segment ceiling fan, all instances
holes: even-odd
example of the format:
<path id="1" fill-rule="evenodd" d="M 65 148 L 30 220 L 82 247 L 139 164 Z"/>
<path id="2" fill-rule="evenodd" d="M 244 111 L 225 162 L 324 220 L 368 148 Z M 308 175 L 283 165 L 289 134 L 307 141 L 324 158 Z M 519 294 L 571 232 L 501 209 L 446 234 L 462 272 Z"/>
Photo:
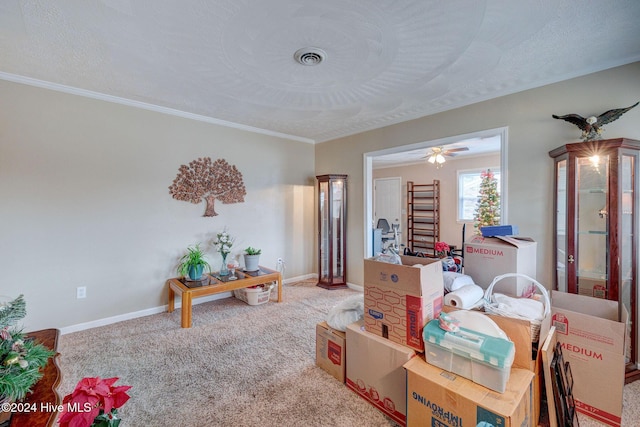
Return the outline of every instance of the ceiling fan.
<path id="1" fill-rule="evenodd" d="M 451 157 L 455 156 L 457 152 L 466 151 L 470 149 L 467 147 L 460 147 L 456 148 L 446 149 L 442 146 L 438 147 L 431 147 L 431 153 L 426 156 L 428 163 L 435 164 L 438 169 L 446 161 L 445 157 Z"/>

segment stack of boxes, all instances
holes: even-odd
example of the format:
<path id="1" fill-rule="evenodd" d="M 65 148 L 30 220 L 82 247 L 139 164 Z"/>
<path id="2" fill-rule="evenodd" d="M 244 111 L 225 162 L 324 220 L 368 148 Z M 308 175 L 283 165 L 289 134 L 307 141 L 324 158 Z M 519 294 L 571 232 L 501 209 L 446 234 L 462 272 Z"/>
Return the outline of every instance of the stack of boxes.
<path id="1" fill-rule="evenodd" d="M 531 337 L 531 322 L 487 314 L 514 343 L 515 353 L 508 374 L 502 369 L 490 370 L 489 388 L 472 381 L 455 369 L 444 369 L 429 363 L 425 348 L 443 357 L 442 348 L 435 348 L 432 341 L 425 347 L 424 339 L 438 341 L 437 334 L 425 326 L 443 310 L 454 316 L 455 308 L 443 306 L 444 287 L 441 262 L 436 259 L 402 256 L 402 266 L 368 259 L 364 260 L 364 320 L 347 326 L 346 332 L 334 331 L 325 324 L 317 325 L 317 363 L 400 425 L 448 426 L 453 427 L 475 425 L 509 427 L 537 426 L 540 416 L 542 389 L 542 357 Z M 602 376 L 584 375 L 576 379 L 574 393 L 578 410 L 613 426 L 620 426 L 622 405 L 622 386 L 624 365 L 625 325 L 614 320 L 617 310 L 613 305 L 603 313 L 607 301 L 590 301 L 589 307 L 595 312 L 582 314 L 584 320 L 572 311 L 587 303 L 576 299 L 585 297 L 564 294 L 556 297 L 559 307 L 552 306 L 552 315 L 543 320 L 540 330 L 540 348 L 553 322 L 557 329 L 565 327 L 566 338 L 560 333 L 558 337 L 569 360 L 577 365 L 573 374 L 595 368 L 614 377 L 605 400 L 591 392 L 602 388 L 594 379 Z M 472 266 L 482 264 L 492 277 L 508 272 L 521 272 L 535 278 L 535 243 L 529 239 L 483 238 L 473 241 L 474 254 L 470 256 Z M 586 351 L 576 349 L 587 348 L 588 341 L 598 341 L 597 337 L 577 335 L 585 323 L 615 331 L 610 343 L 602 338 L 592 346 L 601 348 L 593 354 L 607 354 L 607 367 L 584 360 Z M 515 281 L 502 291 L 514 296 L 522 286 Z M 465 253 L 465 275 L 470 260 Z M 497 378 L 499 385 L 491 386 Z"/>
<path id="2" fill-rule="evenodd" d="M 531 425 L 533 400 L 532 385 L 533 371 L 525 369 L 513 369 L 502 393 L 491 390 L 463 377 L 427 363 L 425 357 L 424 328 L 432 319 L 437 319 L 443 308 L 444 287 L 441 262 L 436 259 L 402 256 L 402 265 L 385 263 L 369 259 L 365 260 L 364 307 L 364 320 L 347 326 L 342 348 L 346 347 L 345 383 L 349 388 L 400 425 L 428 425 L 449 426 L 476 425 L 482 421 L 505 427 Z M 328 349 L 328 345 L 322 344 L 326 339 L 319 335 L 317 349 Z M 324 350 L 317 360 L 327 360 L 328 350 Z"/>

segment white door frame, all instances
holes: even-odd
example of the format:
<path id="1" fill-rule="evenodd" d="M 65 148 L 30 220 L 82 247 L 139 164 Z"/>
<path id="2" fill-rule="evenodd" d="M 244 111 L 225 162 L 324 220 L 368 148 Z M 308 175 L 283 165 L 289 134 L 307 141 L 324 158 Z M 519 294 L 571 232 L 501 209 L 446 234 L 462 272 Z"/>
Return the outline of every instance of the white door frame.
<path id="1" fill-rule="evenodd" d="M 508 180 L 508 165 L 507 161 L 508 131 L 508 127 L 502 127 L 455 136 L 390 148 L 382 150 L 364 153 L 363 156 L 364 216 L 363 220 L 364 228 L 364 258 L 368 258 L 373 249 L 373 237 L 370 231 L 375 225 L 373 222 L 373 175 L 372 170 L 373 158 L 377 156 L 430 147 L 447 145 L 467 139 L 478 138 L 484 138 L 497 135 L 501 135 L 501 148 L 500 152 L 501 166 L 501 187 L 500 191 L 501 199 L 501 224 L 508 224 L 507 214 Z"/>

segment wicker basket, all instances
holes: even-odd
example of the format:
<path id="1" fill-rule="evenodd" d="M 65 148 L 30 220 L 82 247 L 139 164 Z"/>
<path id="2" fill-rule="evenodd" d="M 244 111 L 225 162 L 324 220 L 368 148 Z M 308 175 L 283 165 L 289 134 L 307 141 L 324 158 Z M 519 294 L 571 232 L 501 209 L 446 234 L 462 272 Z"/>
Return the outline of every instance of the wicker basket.
<path id="1" fill-rule="evenodd" d="M 531 334 L 532 342 L 536 342 L 539 340 L 540 330 L 542 319 L 531 319 L 517 314 L 511 311 L 500 308 L 496 302 L 492 298 L 493 289 L 496 283 L 505 278 L 514 277 L 521 277 L 532 282 L 535 285 L 542 295 L 544 299 L 543 303 L 544 309 L 543 319 L 547 317 L 550 313 L 551 304 L 548 292 L 547 292 L 546 288 L 534 279 L 526 275 L 518 273 L 508 273 L 495 277 L 490 285 L 485 291 L 484 298 L 485 302 L 484 309 L 487 313 L 508 317 L 530 321 L 531 327 Z"/>

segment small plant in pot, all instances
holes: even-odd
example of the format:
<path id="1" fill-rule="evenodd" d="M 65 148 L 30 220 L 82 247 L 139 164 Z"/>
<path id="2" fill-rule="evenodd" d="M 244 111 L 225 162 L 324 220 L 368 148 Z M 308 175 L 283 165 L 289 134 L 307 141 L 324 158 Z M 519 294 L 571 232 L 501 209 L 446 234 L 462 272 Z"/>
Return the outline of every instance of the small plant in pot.
<path id="1" fill-rule="evenodd" d="M 259 258 L 261 253 L 261 249 L 257 249 L 250 246 L 245 249 L 244 259 L 245 263 L 245 271 L 257 271 L 259 268 Z"/>
<path id="2" fill-rule="evenodd" d="M 187 252 L 180 260 L 177 270 L 179 274 L 192 280 L 200 280 L 205 266 L 209 272 L 211 272 L 211 268 L 205 257 L 204 252 L 200 249 L 199 244 L 187 248 Z"/>

